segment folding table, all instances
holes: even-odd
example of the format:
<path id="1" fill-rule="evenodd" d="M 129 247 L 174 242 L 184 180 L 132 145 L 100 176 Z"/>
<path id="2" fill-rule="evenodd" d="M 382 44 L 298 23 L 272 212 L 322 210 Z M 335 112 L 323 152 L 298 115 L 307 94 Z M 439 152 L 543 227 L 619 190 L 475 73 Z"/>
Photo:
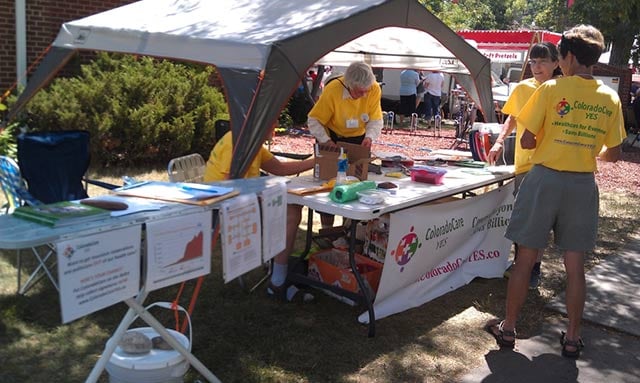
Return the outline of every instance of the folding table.
<path id="1" fill-rule="evenodd" d="M 139 212 L 134 214 L 108 218 L 65 227 L 53 228 L 34 223 L 7 215 L 0 216 L 0 249 L 14 250 L 48 245 L 60 241 L 142 224 L 157 220 L 162 220 L 176 216 L 217 209 L 219 203 L 206 206 L 199 206 L 175 203 L 167 203 L 165 207 L 159 210 Z M 174 349 L 182 354 L 196 370 L 200 372 L 209 382 L 219 382 L 215 375 L 173 337 L 166 330 L 153 316 L 144 309 L 143 304 L 148 295 L 143 285 L 137 296 L 124 300 L 129 308 L 116 330 L 106 344 L 103 352 L 86 381 L 96 383 L 121 338 L 128 328 L 133 318 L 137 315 L 159 333 Z M 224 181 L 215 184 L 233 187 L 242 194 L 255 193 L 277 183 L 288 182 L 287 178 L 281 177 L 260 177 L 256 178 Z M 47 270 L 50 275 L 56 270 Z"/>
<path id="2" fill-rule="evenodd" d="M 311 247 L 312 221 L 312 215 L 314 211 L 336 215 L 351 219 L 350 231 L 349 256 L 350 265 L 358 284 L 360 293 L 351 292 L 336 286 L 328 285 L 299 273 L 290 273 L 289 278 L 292 282 L 304 284 L 321 288 L 364 304 L 367 308 L 369 319 L 368 337 L 373 337 L 375 333 L 375 315 L 373 307 L 373 297 L 365 286 L 364 279 L 357 270 L 355 258 L 355 235 L 358 222 L 377 218 L 385 214 L 416 206 L 442 198 L 460 194 L 467 194 L 476 189 L 493 184 L 501 184 L 506 180 L 514 177 L 513 166 L 502 167 L 504 171 L 497 174 L 471 169 L 461 168 L 450 166 L 442 185 L 436 185 L 411 181 L 409 177 L 398 179 L 369 173 L 369 179 L 376 181 L 394 182 L 398 186 L 396 194 L 388 196 L 384 204 L 376 205 L 366 205 L 356 200 L 348 203 L 338 203 L 331 200 L 328 192 L 306 195 L 288 194 L 288 202 L 309 207 L 309 212 L 306 247 L 300 259 L 304 259 Z M 305 189 L 320 185 L 320 181 L 315 181 L 312 176 L 300 176 L 292 179 L 288 186 L 288 190 Z"/>

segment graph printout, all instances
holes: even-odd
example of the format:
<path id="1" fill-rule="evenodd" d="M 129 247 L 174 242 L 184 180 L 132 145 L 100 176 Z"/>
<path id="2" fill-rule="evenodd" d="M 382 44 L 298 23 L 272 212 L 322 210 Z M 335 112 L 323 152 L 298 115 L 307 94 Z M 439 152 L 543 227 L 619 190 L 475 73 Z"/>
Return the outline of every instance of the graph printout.
<path id="1" fill-rule="evenodd" d="M 212 215 L 211 210 L 194 214 L 184 215 L 147 223 L 147 255 L 146 290 L 150 291 L 209 274 L 211 270 L 211 245 Z"/>
<path id="2" fill-rule="evenodd" d="M 141 225 L 81 237 L 71 238 L 56 243 L 57 260 L 62 321 L 66 323 L 132 297 L 139 293 L 140 281 L 140 261 Z"/>
<path id="3" fill-rule="evenodd" d="M 263 226 L 262 224 L 263 235 L 262 239 L 263 243 L 263 257 L 262 261 L 265 262 L 271 259 L 277 254 L 285 249 L 286 238 L 287 192 L 286 186 L 283 182 L 267 188 L 260 193 L 261 201 L 261 206 Z"/>
<path id="4" fill-rule="evenodd" d="M 261 231 L 260 210 L 258 200 L 255 194 L 242 195 L 222 203 L 220 214 L 222 225 L 221 233 L 223 262 L 223 276 L 226 283 L 247 272 L 261 265 Z"/>

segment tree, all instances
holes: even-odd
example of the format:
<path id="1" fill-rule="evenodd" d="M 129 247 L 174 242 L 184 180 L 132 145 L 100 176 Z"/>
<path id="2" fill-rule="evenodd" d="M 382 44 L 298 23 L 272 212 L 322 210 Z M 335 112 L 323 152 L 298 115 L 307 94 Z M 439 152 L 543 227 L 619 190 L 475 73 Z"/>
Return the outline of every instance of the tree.
<path id="1" fill-rule="evenodd" d="M 640 33 L 640 24 L 636 23 L 640 15 L 640 0 L 610 0 L 606 1 L 592 0 L 575 0 L 575 1 L 569 12 L 569 19 L 573 24 L 584 23 L 593 25 L 601 30 L 607 41 L 611 47 L 611 53 L 609 64 L 619 66 L 626 66 L 630 57 L 634 42 Z"/>
<path id="2" fill-rule="evenodd" d="M 508 0 L 460 0 L 456 1 L 428 0 L 419 0 L 424 6 L 453 30 L 472 29 L 498 29 L 499 27 L 496 21 L 496 17 L 488 3 L 502 3 Z"/>

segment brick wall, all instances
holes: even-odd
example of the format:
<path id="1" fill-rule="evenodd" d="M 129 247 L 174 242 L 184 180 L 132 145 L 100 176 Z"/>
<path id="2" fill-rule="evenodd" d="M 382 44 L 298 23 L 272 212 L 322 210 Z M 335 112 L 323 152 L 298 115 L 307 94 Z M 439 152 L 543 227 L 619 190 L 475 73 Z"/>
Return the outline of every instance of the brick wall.
<path id="1" fill-rule="evenodd" d="M 27 38 L 27 67 L 31 66 L 41 56 L 44 51 L 53 41 L 57 35 L 62 23 L 87 16 L 134 2 L 136 0 L 67 0 L 63 1 L 57 0 L 26 0 Z M 16 82 L 17 77 L 24 74 L 16 74 L 15 6 L 15 0 L 0 0 L 0 96 Z"/>

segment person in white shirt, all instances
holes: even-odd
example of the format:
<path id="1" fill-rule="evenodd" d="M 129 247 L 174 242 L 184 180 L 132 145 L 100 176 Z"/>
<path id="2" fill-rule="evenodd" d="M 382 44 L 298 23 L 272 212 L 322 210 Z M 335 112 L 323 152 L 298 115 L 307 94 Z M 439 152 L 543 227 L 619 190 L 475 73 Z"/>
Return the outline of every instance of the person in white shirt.
<path id="1" fill-rule="evenodd" d="M 441 72 L 435 71 L 430 73 L 425 77 L 426 91 L 424 98 L 424 100 L 426 107 L 425 119 L 429 122 L 432 117 L 440 116 L 440 107 L 443 85 L 444 87 L 444 76 Z"/>

